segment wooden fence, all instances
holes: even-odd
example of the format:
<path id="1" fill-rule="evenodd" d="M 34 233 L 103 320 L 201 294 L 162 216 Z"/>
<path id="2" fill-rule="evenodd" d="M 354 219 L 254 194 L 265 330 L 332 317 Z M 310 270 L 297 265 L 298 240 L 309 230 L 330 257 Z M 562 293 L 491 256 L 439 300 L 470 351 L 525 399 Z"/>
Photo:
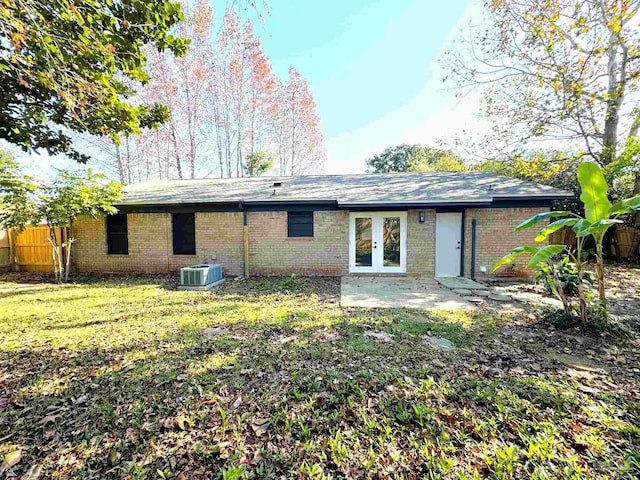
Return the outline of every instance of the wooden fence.
<path id="1" fill-rule="evenodd" d="M 39 272 L 53 272 L 53 264 L 52 247 L 48 240 L 49 234 L 49 229 L 47 226 L 39 225 L 37 226 L 28 226 L 20 233 L 13 231 L 0 230 L 0 267 L 5 270 Z M 63 234 L 62 229 L 56 228 L 56 234 L 59 240 Z"/>
<path id="2" fill-rule="evenodd" d="M 616 226 L 614 233 L 614 250 L 617 256 L 625 258 L 629 256 L 629 255 L 634 238 L 637 232 L 633 227 L 623 226 Z M 555 232 L 549 236 L 549 244 L 563 244 L 574 248 L 576 244 L 576 238 L 574 232 L 569 228 L 564 228 Z"/>

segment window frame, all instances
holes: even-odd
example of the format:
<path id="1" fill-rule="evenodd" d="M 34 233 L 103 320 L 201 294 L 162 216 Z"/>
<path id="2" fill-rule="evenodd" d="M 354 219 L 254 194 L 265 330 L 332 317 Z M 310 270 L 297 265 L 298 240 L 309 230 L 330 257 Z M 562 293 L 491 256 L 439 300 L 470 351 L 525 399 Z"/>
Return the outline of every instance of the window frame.
<path id="1" fill-rule="evenodd" d="M 315 221 L 314 216 L 314 211 L 287 211 L 287 238 L 313 238 L 315 233 L 315 229 L 314 225 Z M 302 225 L 307 227 L 308 231 L 298 232 L 292 231 L 292 225 L 298 226 Z M 300 222 L 304 218 L 308 219 L 307 222 Z"/>
<path id="2" fill-rule="evenodd" d="M 112 215 L 107 215 L 105 221 L 105 226 L 107 249 L 107 255 L 129 255 L 128 242 L 128 217 L 126 213 L 119 213 Z M 125 246 L 124 251 L 113 251 L 113 246 L 111 240 L 112 236 L 124 236 L 125 240 Z M 124 231 L 113 231 L 113 226 L 110 226 L 110 221 L 113 222 L 117 217 L 124 218 Z"/>
<path id="3" fill-rule="evenodd" d="M 171 213 L 172 231 L 172 254 L 181 256 L 188 255 L 196 255 L 197 248 L 196 235 L 196 220 L 194 212 L 183 212 L 179 213 Z M 193 248 L 188 250 L 184 249 L 177 251 L 177 244 L 176 240 L 178 239 L 178 243 L 182 246 L 183 245 L 179 238 L 177 238 L 176 225 L 176 218 L 188 216 L 192 217 L 193 239 Z M 182 223 L 179 227 L 183 228 Z"/>

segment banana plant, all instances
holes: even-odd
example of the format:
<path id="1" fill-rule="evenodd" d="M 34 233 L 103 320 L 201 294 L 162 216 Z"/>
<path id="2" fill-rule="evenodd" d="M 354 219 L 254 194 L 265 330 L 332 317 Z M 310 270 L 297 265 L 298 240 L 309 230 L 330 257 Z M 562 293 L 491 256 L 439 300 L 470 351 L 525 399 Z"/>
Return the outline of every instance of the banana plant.
<path id="1" fill-rule="evenodd" d="M 512 263 L 518 255 L 530 255 L 528 268 L 537 268 L 545 264 L 555 278 L 549 280 L 555 287 L 554 293 L 562 300 L 566 313 L 571 312 L 571 306 L 565 294 L 563 284 L 557 280 L 558 261 L 567 255 L 576 266 L 578 279 L 579 312 L 582 323 L 586 322 L 589 300 L 583 280 L 584 270 L 586 266 L 585 243 L 590 236 L 594 238 L 596 249 L 596 277 L 598 289 L 599 311 L 602 317 L 607 317 L 607 304 L 605 292 L 605 276 L 603 242 L 606 233 L 613 225 L 624 222 L 618 217 L 640 211 L 640 196 L 629 198 L 612 205 L 607 196 L 608 186 L 601 168 L 594 162 L 585 162 L 579 166 L 577 175 L 581 190 L 580 199 L 584 207 L 584 217 L 569 211 L 554 211 L 537 214 L 517 226 L 515 232 L 532 227 L 544 220 L 559 218 L 541 229 L 535 239 L 536 243 L 546 241 L 552 233 L 566 227 L 571 228 L 576 235 L 576 250 L 570 250 L 564 245 L 547 245 L 539 247 L 517 247 L 498 261 L 491 271 L 494 272 L 503 265 Z"/>

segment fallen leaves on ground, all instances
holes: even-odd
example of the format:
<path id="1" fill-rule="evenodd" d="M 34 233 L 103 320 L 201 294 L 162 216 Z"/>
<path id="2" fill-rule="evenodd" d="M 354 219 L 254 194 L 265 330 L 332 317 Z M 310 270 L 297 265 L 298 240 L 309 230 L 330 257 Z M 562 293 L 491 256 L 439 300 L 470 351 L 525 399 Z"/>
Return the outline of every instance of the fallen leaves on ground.
<path id="1" fill-rule="evenodd" d="M 337 303 L 338 281 L 331 279 L 305 279 L 304 288 L 283 291 L 279 279 L 252 279 L 230 283 L 213 294 L 177 292 L 166 288 L 166 280 L 146 277 L 91 279 L 61 289 L 41 288 L 8 294 L 13 276 L 6 276 L 0 303 L 0 457 L 3 473 L 10 478 L 125 478 L 129 479 L 282 478 L 574 478 L 637 477 L 640 473 L 640 384 L 638 327 L 630 338 L 555 328 L 537 318 L 535 311 L 509 316 L 490 311 L 439 313 L 397 310 L 342 310 Z M 424 340 L 450 345 L 445 352 Z"/>

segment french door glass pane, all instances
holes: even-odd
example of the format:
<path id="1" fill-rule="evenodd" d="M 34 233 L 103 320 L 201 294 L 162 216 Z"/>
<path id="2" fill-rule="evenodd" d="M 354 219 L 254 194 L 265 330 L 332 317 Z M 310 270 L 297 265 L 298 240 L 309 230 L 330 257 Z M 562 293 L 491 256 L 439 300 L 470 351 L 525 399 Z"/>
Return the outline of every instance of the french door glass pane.
<path id="1" fill-rule="evenodd" d="M 383 265 L 386 267 L 400 267 L 401 244 L 400 237 L 400 217 L 385 217 L 383 220 Z"/>
<path id="2" fill-rule="evenodd" d="M 370 267 L 373 265 L 372 246 L 372 218 L 355 218 L 355 265 L 359 267 Z"/>

